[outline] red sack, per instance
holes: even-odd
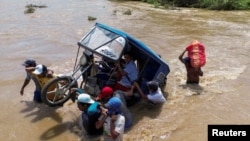
[[[193,41],[190,45],[186,47],[186,51],[188,51],[188,56],[190,59],[191,64],[194,68],[203,67],[205,65],[206,61],[205,47],[200,42],[195,40],[196,41]]]

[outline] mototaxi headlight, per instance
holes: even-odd
[[[79,61],[80,65],[86,65],[87,63],[87,59],[85,55],[83,54],[80,59],[80,63]]]

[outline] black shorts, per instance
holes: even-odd
[[[199,84],[199,82],[195,81],[187,81],[186,84]]]

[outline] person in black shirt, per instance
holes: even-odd
[[[102,112],[107,112],[105,109],[100,106],[98,102],[94,101],[90,96],[90,95],[83,93],[84,94],[80,94],[77,99],[77,105],[80,111],[81,110],[82,112],[81,117],[82,121],[82,125],[85,130],[88,137],[88,139],[93,138],[97,138],[101,135],[103,134],[103,125],[101,115],[104,113]]]

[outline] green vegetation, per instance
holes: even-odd
[[[211,1],[214,3],[209,2],[209,0],[202,0],[202,3],[200,5],[196,5],[197,7],[206,8],[213,10],[250,10],[250,0],[215,0]]]
[[[159,8],[157,7],[162,6],[165,8],[179,7],[198,8],[204,8],[212,10],[250,10],[250,0],[140,0],[154,5],[155,8]]]

